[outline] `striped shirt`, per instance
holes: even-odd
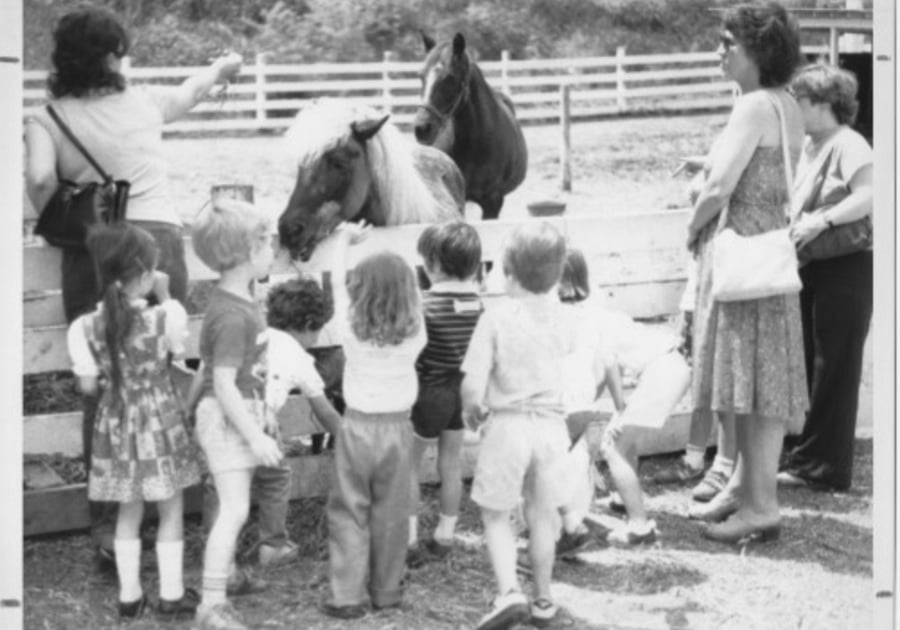
[[[460,281],[438,282],[422,296],[428,342],[416,361],[416,368],[421,383],[433,384],[447,381],[460,375],[460,366],[464,358],[474,329],[483,310],[483,306],[474,284]]]

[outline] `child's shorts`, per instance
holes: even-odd
[[[471,496],[473,501],[485,508],[501,511],[513,510],[522,497],[529,504],[543,505],[554,510],[560,502],[559,497],[568,495],[566,457],[570,444],[568,431],[563,417],[539,416],[525,413],[495,412],[485,427],[478,455]]]
[[[461,397],[460,393],[461,377],[455,377],[449,380],[432,384],[420,384],[418,396],[416,401],[411,410],[411,418],[416,436],[423,439],[430,440],[438,438],[443,430],[463,430]]]
[[[223,472],[256,468],[261,463],[253,453],[248,443],[234,425],[226,417],[218,400],[213,397],[205,397],[199,403],[196,410],[196,438],[206,457],[209,470],[212,474]],[[255,418],[263,412],[261,401],[245,400],[248,409]]]

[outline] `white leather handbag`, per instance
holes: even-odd
[[[799,292],[802,286],[798,271],[796,248],[789,235],[788,227],[750,236],[741,236],[730,228],[723,229],[714,237],[712,257],[712,296],[719,302],[743,301]],[[781,133],[784,162],[789,194],[789,207],[793,180],[784,110],[777,96],[772,95],[781,125]]]

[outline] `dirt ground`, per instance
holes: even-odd
[[[577,123],[571,127],[571,162],[572,192],[559,192],[561,131],[557,125],[525,127],[529,157],[528,173],[522,186],[507,197],[500,218],[517,218],[527,215],[526,203],[540,199],[557,198],[567,202],[567,214],[650,211],[687,205],[684,177],[671,178],[670,173],[678,166],[680,157],[705,153],[727,118],[723,113],[676,117],[645,117]],[[254,138],[171,139],[166,142],[173,192],[177,207],[186,220],[190,220],[205,202],[212,185],[242,183],[254,185],[257,204],[277,215],[282,210],[293,184],[289,160],[284,159],[284,145],[279,136],[259,136]]]
[[[701,539],[698,524],[686,519],[689,489],[645,485],[649,508],[659,527],[661,539],[652,547],[630,550],[611,549],[598,542],[575,562],[560,563],[554,571],[554,593],[574,618],[574,628],[648,630],[685,628],[750,630],[871,628],[873,600],[872,439],[857,439],[854,489],[845,493],[823,493],[805,489],[780,491],[784,525],[780,542],[737,549]],[[571,131],[573,192],[558,192],[560,131],[556,126],[526,128],[530,156],[528,181],[507,199],[501,218],[526,216],[526,202],[555,197],[567,201],[568,213],[635,212],[686,206],[685,181],[669,177],[682,155],[703,154],[726,119],[723,113],[665,118],[638,118],[575,124]],[[400,611],[374,613],[356,623],[336,622],[316,612],[315,603],[328,591],[323,500],[300,500],[293,504],[290,527],[302,550],[301,559],[263,575],[273,583],[266,593],[237,600],[237,607],[253,628],[461,629],[474,627],[494,593],[477,510],[466,497],[457,535],[458,551],[445,561],[409,573],[405,604]],[[25,629],[44,630],[117,627],[115,578],[95,571],[88,536],[80,532],[25,540]],[[258,204],[277,215],[293,184],[276,136],[206,140],[167,140],[175,201],[181,214],[190,221],[208,197],[212,184],[253,183]],[[188,517],[185,581],[199,588],[202,540],[196,517]],[[154,553],[144,553],[144,586],[154,598],[157,590]],[[423,528],[429,532],[435,521],[436,489],[426,490]],[[136,630],[190,627],[187,623],[162,625],[150,616],[128,625]],[[668,457],[645,459],[641,470],[646,474],[672,461]],[[609,527],[616,518],[597,506],[595,520]]]
[[[559,562],[554,570],[553,587],[556,599],[570,612],[574,628],[619,630],[720,629],[751,630],[872,628],[872,440],[857,440],[853,489],[843,494],[797,489],[780,491],[783,530],[780,541],[739,548],[707,541],[699,536],[700,526],[686,518],[690,488],[655,486],[647,481],[649,474],[672,462],[672,457],[652,457],[641,463],[650,516],[656,520],[661,536],[653,546],[631,549],[605,547],[600,536],[604,526],[613,526],[618,518],[597,504],[592,510],[597,541],[574,562]],[[493,595],[492,580],[476,508],[465,496],[457,534],[457,550],[447,560],[408,572],[405,603],[399,611],[373,613],[355,623],[333,621],[316,610],[316,603],[328,593],[326,530],[321,499],[295,501],[289,521],[292,537],[301,544],[301,559],[259,574],[272,582],[268,592],[236,599],[236,606],[252,628],[455,630],[474,627]],[[117,593],[114,577],[95,570],[88,537],[81,533],[25,540],[25,628],[51,630],[118,628],[115,609]],[[199,588],[202,541],[197,517],[190,517],[187,524],[186,583]],[[424,494],[423,531],[432,531],[437,509],[436,487],[428,486]],[[154,553],[143,553],[143,584],[154,598],[157,588]],[[189,627],[188,623],[161,623],[149,615],[127,626],[136,630]],[[244,549],[254,536],[250,527]],[[524,589],[530,587],[527,577],[522,576]]]

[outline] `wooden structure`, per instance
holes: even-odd
[[[801,30],[812,31],[827,31],[829,35],[828,55],[830,64],[839,65],[839,38],[842,33],[857,33],[871,36],[873,32],[873,11],[869,9],[792,9],[792,13],[797,17]]]
[[[682,245],[688,219],[687,209],[637,214],[551,218],[568,236],[573,245],[586,252],[596,290],[611,306],[643,319],[675,313],[685,281],[686,256]],[[69,369],[60,289],[60,251],[37,242],[24,246],[24,374],[31,374]],[[64,487],[25,491],[24,531],[26,535],[82,528],[89,522],[83,483]],[[75,411],[24,417],[23,452],[28,453],[60,453],[73,457],[81,454],[81,412]],[[327,491],[331,457],[327,455],[291,457],[294,474],[293,497],[322,495]],[[359,253],[389,247],[417,265],[416,243],[423,225],[376,229],[359,247]],[[639,447],[643,455],[682,449],[687,439],[689,415],[686,405],[679,408],[662,431],[647,431]],[[304,435],[321,431],[303,398],[296,396],[289,399],[279,418],[285,436]],[[484,261],[496,261],[505,236],[519,221],[500,220],[475,224],[483,241]],[[185,244],[192,283],[213,279],[215,275],[196,258],[189,241]],[[332,257],[327,247],[320,247],[302,271],[316,274],[327,271]],[[280,259],[269,282],[275,283],[299,272],[300,267]],[[201,313],[191,315],[188,356],[196,356]],[[434,452],[424,463],[422,479],[434,479]],[[466,466],[471,473],[476,446],[466,448]],[[327,327],[319,343],[328,344]],[[485,295],[488,302],[495,296]]]
[[[626,113],[729,109],[733,101],[733,84],[722,76],[716,52],[640,55],[628,55],[622,46],[614,56],[559,59],[512,60],[506,53],[499,60],[478,62],[489,84],[508,93],[516,105],[517,117],[523,123],[550,122],[560,120],[560,87],[570,86],[569,116],[574,121]],[[420,62],[397,62],[388,51],[381,62],[352,63],[278,64],[262,53],[243,68],[221,101],[214,97],[196,107],[185,119],[167,125],[164,134],[278,130],[285,128],[299,109],[309,100],[322,97],[337,97],[361,102],[391,112],[393,122],[404,128],[410,124],[421,101]],[[124,73],[136,84],[174,84],[199,71],[199,67],[141,68],[127,66]],[[23,92],[25,113],[45,100],[46,71],[31,71],[24,73]]]

